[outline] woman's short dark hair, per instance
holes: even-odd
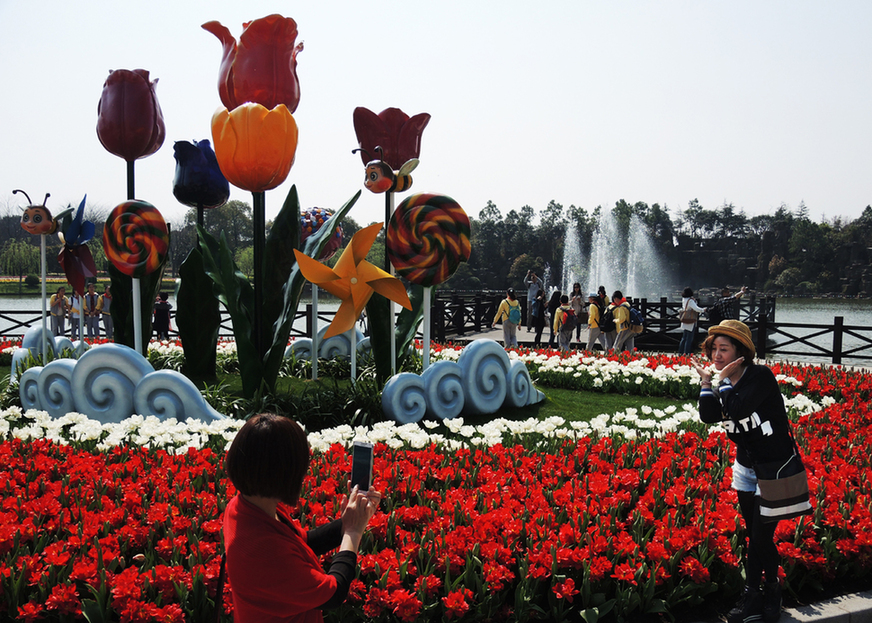
[[[506,292],[509,299],[513,300],[517,299],[516,298],[515,292],[513,288],[509,288]]]
[[[716,334],[712,335],[708,335],[702,344],[702,349],[710,360],[714,346],[712,345],[717,337],[724,337],[730,340],[736,349],[737,357],[743,357],[742,367],[746,367],[752,363],[754,359],[754,353],[746,346],[739,341],[730,336],[721,334]]]
[[[682,296],[685,298],[689,298],[693,296],[693,291],[690,287],[686,287],[683,291]]]
[[[292,419],[268,413],[252,416],[239,431],[225,457],[225,471],[238,491],[245,495],[249,495],[276,498],[292,506],[298,501],[304,478],[307,472],[310,457],[307,437],[302,428]]]

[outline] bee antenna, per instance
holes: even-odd
[[[370,155],[368,151],[368,150],[362,148],[352,149],[352,154],[359,153],[357,152],[362,152],[366,154],[369,159]]]
[[[29,204],[33,206],[33,203],[30,198],[28,194],[24,191],[20,189],[14,189],[16,190],[12,190],[13,194],[22,193],[27,199]]]
[[[45,206],[49,197],[50,197],[50,193],[46,193],[44,201],[42,205]]]
[[[384,159],[383,154],[383,149],[381,146],[377,146],[373,149],[377,152],[378,152],[379,159],[383,160]]]

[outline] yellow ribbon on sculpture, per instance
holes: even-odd
[[[376,292],[411,311],[411,302],[401,281],[387,272],[368,262],[365,258],[382,227],[382,223],[376,223],[357,231],[332,269],[295,249],[296,258],[302,274],[309,281],[322,288],[341,300],[341,304],[324,338],[328,338],[345,332],[352,328],[371,297]]]

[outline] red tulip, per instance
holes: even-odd
[[[274,14],[243,24],[243,30],[238,44],[228,29],[217,21],[206,22],[202,27],[219,38],[224,47],[218,83],[220,99],[226,108],[232,111],[242,104],[249,102],[258,103],[271,110],[283,103],[292,114],[296,110],[301,95],[296,70],[296,56],[303,48],[303,43],[296,45],[297,25],[293,19]]]
[[[409,160],[419,158],[421,137],[430,119],[429,113],[422,113],[410,117],[398,108],[387,108],[377,115],[366,108],[358,107],[353,112],[353,122],[361,153],[363,164],[367,165],[372,159],[379,159],[386,163],[395,171]],[[375,149],[380,146],[382,152],[380,159]]]
[[[111,71],[104,85],[98,108],[97,134],[101,143],[109,152],[130,162],[153,154],[162,146],[165,136],[165,127],[162,113],[156,94],[157,79],[149,82],[149,72],[143,69]]]

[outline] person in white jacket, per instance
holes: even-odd
[[[704,308],[699,306],[693,296],[693,290],[687,286],[682,293],[682,303],[679,312],[679,319],[681,322],[682,336],[679,345],[679,354],[689,354],[692,352],[697,323],[700,313],[704,312]]]

